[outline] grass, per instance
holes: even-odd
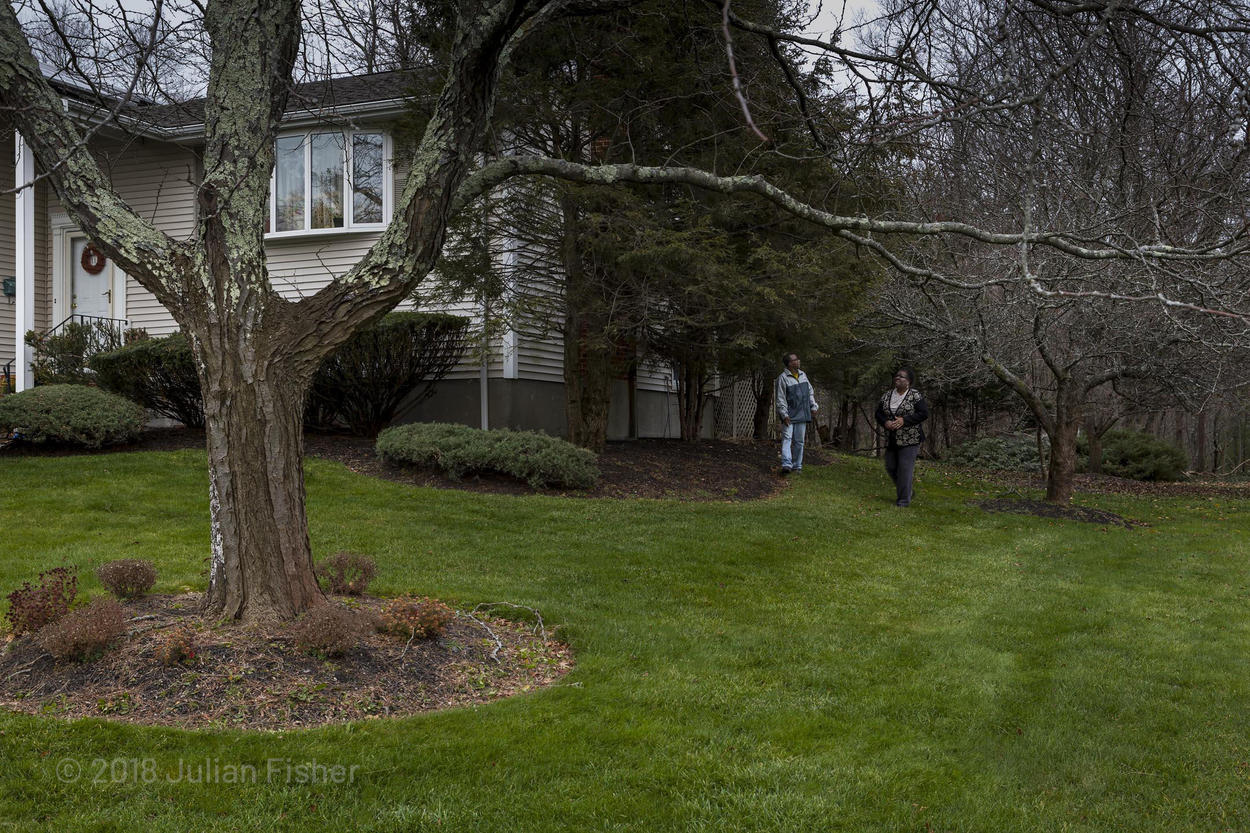
[[[1234,830],[1250,828],[1250,636],[1247,616],[1249,503],[1226,499],[1097,498],[1095,504],[1151,524],[1131,530],[982,512],[966,502],[990,488],[951,472],[922,467],[917,506],[897,511],[875,462],[845,458],[807,472],[779,499],[747,504],[518,498],[412,488],[356,476],[337,465],[312,460],[307,476],[312,539],[317,558],[346,548],[378,559],[377,591],[431,594],[463,604],[507,600],[540,608],[577,650],[578,668],[558,687],[480,708],[315,730],[253,735],[228,729],[190,732],[0,714],[0,830],[45,831],[794,830],[899,831]],[[89,569],[116,557],[151,557],[161,569],[158,592],[205,585],[207,486],[202,453],[178,453],[5,460],[0,466],[1,589],[64,561],[82,566],[84,592],[101,592]],[[352,783],[299,783],[297,765],[313,762],[357,768]],[[255,766],[255,783],[226,783],[230,770]],[[212,783],[177,780],[188,768]]]

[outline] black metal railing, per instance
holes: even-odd
[[[88,381],[93,374],[87,369],[88,360],[96,354],[116,349],[124,344],[129,320],[73,314],[47,330],[27,339],[34,352],[35,383]]]

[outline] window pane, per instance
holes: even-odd
[[[369,133],[353,134],[353,169],[352,174],[353,196],[353,223],[383,223],[383,134]]]
[[[337,133],[316,134],[311,137],[312,203],[311,228],[335,228],[344,226],[343,206],[344,135]]]
[[[276,215],[276,231],[301,230],[305,228],[304,218],[305,196],[304,136],[277,138],[276,149],[277,153],[275,183]]]

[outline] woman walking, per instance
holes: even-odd
[[[920,445],[925,439],[921,424],[928,416],[928,407],[922,395],[912,387],[914,379],[911,369],[903,368],[897,371],[894,377],[894,387],[883,395],[876,409],[875,419],[887,432],[885,467],[896,487],[896,506],[908,507],[912,498],[912,487],[915,464]]]

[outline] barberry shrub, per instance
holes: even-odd
[[[454,610],[439,600],[423,597],[398,597],[387,602],[378,618],[378,629],[400,637],[424,639],[437,637],[442,634],[447,624],[455,615]]]
[[[330,593],[344,595],[363,595],[376,573],[376,565],[372,558],[357,553],[339,552],[316,564],[316,573],[324,588]]]
[[[36,631],[66,615],[77,593],[77,577],[73,568],[59,567],[39,573],[36,585],[25,581],[22,586],[8,595],[9,607],[7,618],[13,634],[18,635]]]
[[[73,611],[41,629],[36,636],[44,650],[59,660],[85,661],[97,658],[103,654],[111,644],[126,632],[124,609],[115,598],[101,596],[86,606]]]
[[[291,627],[296,648],[305,653],[330,657],[340,656],[354,649],[359,643],[363,625],[358,614],[336,603],[328,603],[313,608],[299,617]]]
[[[157,662],[167,667],[181,664],[194,665],[199,659],[199,649],[194,629],[188,625],[184,624],[172,629],[158,639],[153,649],[153,655]]]
[[[103,586],[115,595],[124,599],[135,598],[144,594],[154,585],[157,577],[156,568],[152,562],[138,559],[119,559],[100,566],[96,571],[96,575]]]

